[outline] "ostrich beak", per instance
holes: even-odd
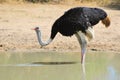
[[[33,30],[35,30],[35,28],[30,29]]]
[[[36,28],[32,28],[31,30],[36,30],[40,28],[38,27],[34,27]]]

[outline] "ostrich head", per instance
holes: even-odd
[[[32,30],[38,31],[39,29],[39,27],[36,27]]]

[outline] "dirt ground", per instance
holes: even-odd
[[[60,16],[67,10],[73,7],[75,7],[79,5],[60,5],[44,4],[13,4],[15,5],[9,4],[0,4],[0,52],[5,51],[21,51],[25,50],[27,51],[38,50],[45,51],[43,50],[60,51],[80,51],[79,43],[78,42],[75,36],[69,37],[65,37],[58,33],[54,40],[51,44],[45,47],[41,48],[39,44],[38,43],[35,31],[31,30],[31,28],[38,26],[40,27],[42,34],[43,40],[47,40],[48,39],[50,35],[51,27],[55,20]],[[101,22],[95,26],[94,25],[95,35],[95,39],[88,43],[88,50],[99,51],[109,51],[120,52],[120,10],[116,10],[104,8],[101,9],[103,9],[108,13],[111,19],[111,25],[109,28],[105,28],[104,25],[101,24]],[[80,5],[79,6],[83,6],[84,5]],[[88,6],[90,5],[85,5]],[[94,7],[96,6],[91,6]]]

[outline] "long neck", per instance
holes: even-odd
[[[49,38],[48,41],[44,42],[42,41],[41,34],[40,30],[37,30],[36,32],[39,44],[42,46],[45,46],[52,42],[53,39]]]

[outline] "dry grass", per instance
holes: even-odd
[[[13,3],[17,2],[20,3],[20,2],[22,3],[26,2],[39,3],[48,2],[59,3],[72,4],[77,3],[75,2],[80,3],[92,3],[90,2],[94,3],[92,2],[99,4],[99,5],[103,5],[110,4],[111,1],[109,0],[0,0],[0,3],[6,2],[9,3]],[[119,0],[115,0],[118,1],[120,2]]]
[[[52,3],[57,4],[65,4],[69,5],[67,4],[73,5],[74,4],[81,5],[88,4],[100,6],[106,6],[110,8],[115,8],[119,9],[120,7],[119,3],[120,5],[120,0],[0,0],[0,3],[10,3],[8,4],[13,3],[11,4],[18,3],[50,3],[54,4]]]
[[[85,4],[83,3],[87,4],[85,3],[89,4],[93,4],[94,2],[95,5],[102,6],[107,6],[111,8],[111,6],[114,7],[119,7],[120,1],[120,0],[0,0],[0,3],[48,3],[61,4],[68,4],[66,5],[71,4],[77,4],[75,3],[80,4]]]

